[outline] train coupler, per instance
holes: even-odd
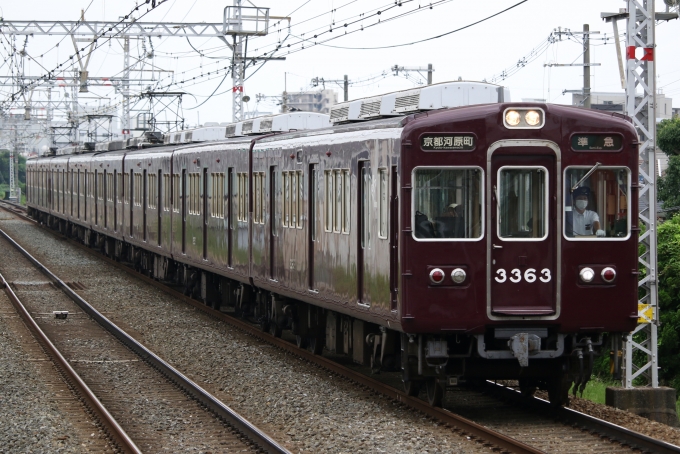
[[[521,367],[528,367],[529,363],[529,353],[533,351],[539,351],[541,348],[541,338],[535,334],[523,333],[517,333],[508,340],[508,345],[512,351],[513,355],[517,358]]]

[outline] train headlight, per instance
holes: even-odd
[[[521,118],[520,113],[514,110],[508,110],[505,114],[505,120],[507,124],[511,126],[516,126],[520,124]]]
[[[466,274],[464,270],[460,268],[455,268],[451,273],[451,278],[455,284],[460,284],[464,282],[466,278]]]
[[[437,268],[431,270],[429,274],[430,279],[432,283],[437,284],[438,284],[442,283],[445,278],[445,274],[441,269]]]
[[[602,278],[605,282],[610,283],[616,278],[616,272],[613,268],[609,267],[607,267],[602,270],[601,275]]]
[[[537,126],[541,121],[541,116],[538,111],[533,110],[529,110],[525,115],[525,120],[528,125],[533,126]]]
[[[503,122],[505,127],[509,129],[541,129],[545,124],[545,113],[543,109],[539,108],[525,108],[519,107],[505,109],[503,116]]]
[[[588,283],[592,282],[595,275],[595,274],[592,268],[586,267],[581,270],[579,274],[580,278],[583,282]]]

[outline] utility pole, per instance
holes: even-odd
[[[405,66],[394,65],[391,69],[394,73],[395,76],[398,76],[401,70],[408,79],[408,73],[412,71],[417,72],[422,77],[426,80],[428,85],[432,85],[433,75],[434,70],[432,64],[428,64],[427,68],[419,67],[403,67]],[[422,73],[427,72],[426,78]]]
[[[348,101],[348,88],[349,86],[348,75],[344,75],[344,100],[345,102]]]
[[[284,72],[284,90],[282,100],[282,112],[285,113],[288,111],[288,106],[287,81],[287,72]]]
[[[583,35],[583,63],[581,64],[574,63],[570,64],[566,64],[550,63],[544,64],[544,67],[558,67],[579,66],[583,66],[584,70],[583,75],[583,87],[582,91],[583,97],[582,105],[586,108],[591,108],[591,103],[590,68],[592,66],[600,66],[600,63],[590,63],[590,41],[589,36],[592,34],[599,34],[599,31],[589,31],[589,24],[583,24],[583,32],[574,32],[565,28],[564,30],[560,27],[552,32],[557,35],[561,41],[562,35]],[[565,90],[563,93],[569,92],[578,93],[578,91],[572,90]]]
[[[583,40],[584,54],[583,61],[584,67],[583,76],[584,80],[583,84],[584,98],[584,108],[591,108],[591,96],[590,89],[591,91],[590,80],[590,55],[589,24],[583,24]]]

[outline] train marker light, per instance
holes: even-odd
[[[541,117],[540,115],[537,111],[533,110],[529,110],[525,115],[525,120],[528,125],[533,126],[537,126],[541,121]]]
[[[507,124],[511,126],[516,126],[520,124],[521,118],[520,113],[514,110],[510,110],[506,112],[505,116],[505,120]]]
[[[455,284],[460,284],[464,282],[466,278],[466,274],[464,270],[460,268],[455,268],[451,273],[451,278]]]
[[[607,267],[602,270],[601,275],[602,278],[605,282],[610,283],[614,280],[616,276],[616,272],[613,268],[609,267]]]
[[[595,274],[593,270],[591,268],[587,267],[581,270],[579,274],[580,277],[583,282],[588,283],[592,282]]]
[[[431,282],[435,284],[439,284],[442,283],[445,278],[445,274],[441,269],[437,268],[436,268],[432,270],[431,270],[429,275]]]

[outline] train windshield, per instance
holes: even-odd
[[[623,240],[628,238],[630,234],[630,225],[628,213],[630,212],[630,200],[629,195],[631,183],[631,174],[629,168],[598,166],[592,173],[593,166],[572,166],[565,169],[564,188],[564,224],[563,229],[565,237],[569,240]]]
[[[443,168],[420,167],[413,170],[413,237],[418,240],[447,241],[479,239],[483,236],[482,219],[483,194],[482,189],[483,172],[480,168],[447,167]]]
[[[547,236],[548,203],[547,176],[547,170],[543,167],[525,167],[503,166],[498,173],[498,188],[494,188],[498,202],[499,218],[499,225],[498,234],[501,239],[508,240],[516,239],[529,240],[544,240]]]

